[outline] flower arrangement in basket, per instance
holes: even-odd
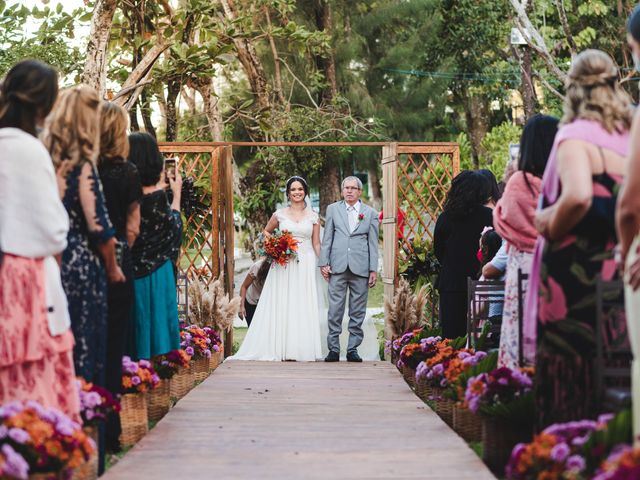
[[[633,448],[627,445],[622,445],[613,449],[612,452],[602,464],[601,467],[593,478],[593,480],[627,480],[640,478],[640,448]]]
[[[266,257],[266,260],[273,265],[279,265],[285,267],[290,262],[295,259],[297,260],[297,256],[299,241],[295,239],[289,231],[276,229],[270,236],[263,238],[261,248],[258,249],[258,255]]]
[[[209,338],[210,340],[210,349],[212,353],[217,353],[221,351],[222,347],[222,340],[218,332],[213,329],[214,328],[208,327],[204,327],[203,329]]]
[[[160,379],[165,380],[169,380],[176,374],[177,374],[180,368],[188,368],[192,357],[183,349],[177,349],[161,355],[158,355],[152,358],[152,364]]]
[[[122,362],[122,381],[123,393],[144,393],[154,388],[158,385],[160,378],[153,368],[150,361],[142,359],[137,362],[133,361],[128,356],[124,356]]]
[[[423,358],[416,368],[416,383],[421,384],[428,385],[432,387],[443,388],[448,385],[448,381],[446,380],[445,373],[450,361],[456,358],[464,352],[463,357],[468,354],[473,354],[473,351],[462,348],[464,344],[464,338],[452,340],[439,337],[429,337],[420,341]],[[465,358],[459,358],[461,362]]]
[[[516,445],[513,449],[505,474],[509,480],[525,480],[530,478],[616,480],[640,478],[640,454],[638,450],[633,451],[627,444],[632,441],[631,414],[629,410],[618,413],[615,417],[610,414],[600,415],[597,421],[589,420],[576,421],[551,425],[534,437],[533,441]]]
[[[107,417],[112,413],[116,413],[120,411],[120,404],[109,391],[92,383],[86,382],[83,378],[79,377],[76,381],[80,397],[80,409],[81,417],[85,426],[95,426],[101,421],[106,421]]]
[[[504,418],[510,421],[526,420],[530,419],[534,409],[534,404],[532,387],[533,383],[531,376],[533,372],[529,369],[521,369],[515,370],[502,366],[487,373],[482,373],[474,377],[469,378],[464,398],[470,410],[475,413],[480,412],[485,415]]]
[[[196,325],[191,325],[187,326],[183,326],[180,331],[181,347],[187,354],[195,360],[204,358],[208,359],[211,355],[212,341],[207,331],[203,328],[199,327]]]
[[[35,401],[11,402],[0,407],[0,478],[18,479],[26,480],[30,474],[42,473],[55,475],[69,472],[88,460],[96,449],[95,443],[86,434],[78,424],[58,410],[45,408]]]

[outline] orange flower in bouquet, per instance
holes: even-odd
[[[270,263],[279,265],[284,267],[291,261],[297,257],[299,241],[295,239],[289,231],[285,230],[280,231],[276,229],[269,237],[264,239],[262,247],[258,252],[261,256],[265,256]]]

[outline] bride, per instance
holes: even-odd
[[[289,207],[278,210],[273,214],[263,232],[265,236],[271,235],[275,229],[288,230],[299,242],[297,259],[284,266],[272,265],[264,284],[250,327],[238,352],[227,360],[279,361],[289,360],[312,361],[323,359],[328,352],[327,341],[328,328],[327,319],[327,285],[320,274],[317,261],[320,251],[320,228],[318,215],[305,203],[309,192],[308,184],[302,177],[293,176],[286,183],[286,194],[289,201]],[[377,334],[373,319],[367,319],[363,325],[364,339],[358,351],[364,360],[379,360]],[[348,315],[343,321],[343,334],[340,339],[341,349],[345,351],[348,338]]]
[[[318,273],[317,260],[320,250],[320,228],[318,215],[305,202],[309,190],[306,180],[295,175],[286,182],[286,194],[291,206],[276,211],[269,221],[263,233],[267,236],[271,235],[276,228],[289,231],[299,242],[297,259],[290,262],[284,267],[277,265],[272,266],[265,282],[251,325],[239,351],[228,360],[249,360],[272,361],[292,360],[301,361],[315,361],[323,357],[320,329],[320,316],[317,283]]]

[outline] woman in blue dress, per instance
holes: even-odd
[[[116,261],[115,250],[115,233],[109,218],[100,181],[95,164],[99,148],[99,112],[100,100],[96,91],[88,86],[77,86],[63,92],[47,121],[43,140],[55,164],[64,179],[60,194],[70,219],[67,248],[63,251],[61,271],[63,286],[67,296],[72,329],[75,338],[74,359],[76,374],[91,382],[104,386],[107,330],[107,279],[111,282],[124,282],[124,276]]]
[[[145,133],[134,133],[129,136],[130,151],[128,160],[137,166],[143,189],[143,196],[140,202],[140,232],[131,252],[133,264],[135,303],[132,316],[129,352],[134,359],[146,359],[180,348],[179,326],[176,295],[175,265],[178,257],[182,236],[182,224],[180,209],[182,179],[177,171],[165,172],[164,160],[153,137]],[[169,204],[166,190],[168,180],[173,197]]]

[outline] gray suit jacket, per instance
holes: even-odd
[[[326,219],[319,260],[319,266],[329,265],[334,274],[339,274],[344,272],[348,269],[357,276],[368,277],[370,271],[377,271],[378,265],[378,239],[379,225],[378,212],[361,202],[360,214],[364,216],[358,223],[352,234],[350,231],[345,202],[341,201],[327,206]]]

